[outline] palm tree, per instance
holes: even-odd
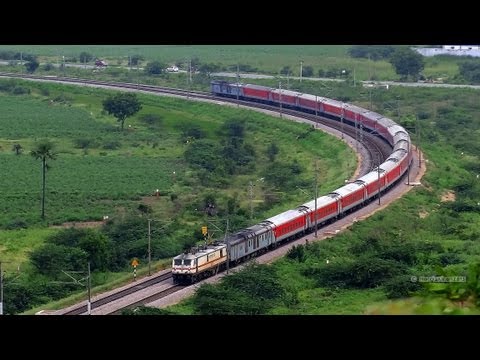
[[[13,151],[14,151],[16,155],[20,155],[21,151],[22,153],[23,147],[19,144],[17,143],[13,145],[12,150]]]
[[[41,140],[36,144],[35,149],[31,151],[31,155],[36,159],[41,159],[42,163],[42,189],[41,212],[41,216],[43,220],[45,217],[45,199],[46,177],[46,170],[48,169],[47,160],[50,159],[54,160],[56,158],[56,154],[53,150],[54,144],[48,140]]]

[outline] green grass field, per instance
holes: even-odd
[[[355,71],[356,80],[397,80],[398,77],[388,61],[372,61],[365,59],[355,59],[350,57],[347,52],[351,45],[153,45],[149,46],[127,45],[0,45],[0,50],[8,50],[18,52],[31,53],[39,56],[40,62],[58,64],[63,61],[63,55],[67,59],[78,58],[81,52],[87,52],[98,58],[106,59],[113,68],[120,65],[127,67],[129,56],[140,55],[145,58],[141,66],[151,61],[158,60],[168,64],[180,63],[183,68],[190,59],[198,58],[201,63],[212,63],[220,65],[224,69],[235,69],[237,64],[247,65],[256,72],[272,74],[278,74],[280,70],[286,66],[290,67],[292,76],[299,76],[301,60],[304,66],[311,66],[316,77],[319,70],[327,71],[336,69],[349,71],[352,78]],[[437,56],[432,58],[425,57],[425,67],[423,74],[428,78],[436,79],[441,78],[447,82],[454,81],[458,72],[458,63],[464,59],[448,56]],[[74,71],[67,68],[67,73]]]
[[[290,67],[292,76],[299,76],[300,70],[300,62],[303,61],[303,66],[311,66],[314,72],[313,76],[317,76],[320,69],[324,71],[345,69],[356,76],[357,80],[366,80],[372,78],[379,80],[390,80],[398,78],[390,64],[385,61],[372,61],[365,59],[353,59],[348,56],[349,45],[206,45],[160,45],[152,46],[72,45],[66,46],[20,45],[0,45],[0,50],[21,51],[38,55],[40,62],[61,63],[64,55],[67,59],[75,57],[78,59],[80,53],[85,51],[99,58],[106,59],[112,68],[119,65],[127,66],[129,57],[133,55],[142,55],[145,59],[141,66],[149,62],[157,60],[167,64],[179,63],[184,69],[189,60],[198,58],[201,63],[216,63],[226,70],[236,69],[237,64],[247,65],[253,70],[260,73],[277,74],[286,66]]]

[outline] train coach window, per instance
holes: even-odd
[[[182,259],[174,259],[174,265],[178,266],[181,265],[182,265]]]

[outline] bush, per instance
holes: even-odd
[[[78,139],[74,139],[74,146],[81,149],[94,148],[96,145],[95,141],[93,139],[85,138],[76,138]]]
[[[410,297],[413,293],[422,289],[422,287],[420,283],[416,281],[412,281],[410,276],[401,275],[393,278],[385,283],[385,287],[387,298],[391,299],[400,298]]]
[[[305,247],[302,245],[295,246],[295,244],[287,253],[287,258],[298,261],[299,262],[305,262],[307,256],[305,252]]]
[[[162,120],[161,116],[160,116],[156,114],[145,114],[140,117],[140,120],[148,125],[152,126],[155,125],[160,125]]]
[[[264,314],[285,298],[285,291],[278,280],[278,276],[272,266],[264,265],[251,264],[246,266],[244,270],[230,276],[225,277],[219,286],[213,286],[209,284],[202,285],[197,292],[193,300],[195,313],[205,315],[255,315]]]
[[[363,256],[352,262],[335,262],[316,268],[307,269],[304,274],[317,279],[318,286],[332,286],[361,288],[372,288],[380,285],[393,277],[406,272],[406,266],[395,261],[381,259],[371,256]]]
[[[31,90],[28,88],[20,86],[15,86],[12,91],[12,94],[17,95],[19,95],[30,94]]]
[[[120,148],[121,147],[121,143],[118,141],[116,140],[112,140],[107,142],[103,145],[103,149],[110,150],[115,150]]]
[[[62,270],[76,270],[76,271],[84,269],[87,263],[87,253],[81,249],[48,243],[32,251],[30,258],[32,265],[36,268],[39,273],[49,276],[53,278],[57,278],[62,275]]]
[[[50,71],[54,69],[54,65],[52,63],[48,63],[44,65],[44,71]]]
[[[28,226],[27,222],[23,219],[14,219],[5,225],[5,229],[10,230],[25,228],[29,227]]]
[[[162,63],[158,61],[154,61],[147,64],[144,71],[148,74],[151,75],[159,75],[163,73],[166,66]]]

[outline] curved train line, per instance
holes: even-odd
[[[175,283],[192,283],[247,260],[274,248],[281,244],[317,230],[319,226],[337,219],[375,199],[395,184],[409,170],[412,159],[412,152],[409,133],[394,121],[374,112],[335,100],[288,90],[275,89],[257,85],[211,81],[211,92],[218,96],[243,100],[306,112],[315,115],[319,114],[332,119],[357,127],[379,136],[392,147],[393,151],[385,161],[376,164],[372,171],[345,185],[327,194],[262,221],[259,223],[233,233],[221,241],[212,245],[199,247],[174,257],[172,261],[172,274]]]
[[[370,168],[371,172],[356,180],[353,184],[363,180],[364,196],[360,204],[343,206],[352,195],[351,190],[341,194],[335,192],[352,184],[345,185],[328,195],[338,194],[338,205],[343,208],[332,218],[318,217],[323,207],[317,206],[317,218],[315,222],[315,208],[312,208],[314,200],[302,205],[304,220],[301,230],[293,229],[285,236],[277,236],[280,228],[289,223],[271,222],[275,218],[280,218],[285,214],[296,210],[290,210],[251,227],[238,231],[227,239],[225,243],[220,243],[196,250],[194,253],[182,254],[173,259],[172,270],[174,282],[193,282],[227,268],[227,258],[230,258],[229,265],[235,265],[292,239],[313,231],[315,227],[332,221],[361,206],[392,186],[408,170],[411,160],[410,139],[406,131],[391,120],[365,109],[333,100],[286,90],[271,89],[254,85],[257,90],[264,88],[264,98],[252,97],[242,91],[253,85],[231,84],[242,96],[230,93],[223,93],[214,88],[216,84],[228,84],[224,82],[212,82],[212,92],[214,96],[201,92],[167,88],[158,86],[68,78],[46,77],[1,73],[0,76],[78,84],[89,84],[159,93],[165,93],[182,97],[212,100],[222,96],[222,101],[229,101],[255,107],[278,111],[279,107],[282,113],[303,117],[327,125],[357,138],[359,132],[367,138],[364,142],[372,159]],[[136,286],[98,300],[92,303],[92,308],[98,307],[162,281],[166,279],[163,275],[150,279],[141,286]],[[272,236],[269,243],[260,245],[260,240],[265,240],[264,229],[259,233],[258,226],[264,226],[267,221]],[[372,173],[377,173],[379,185],[377,194],[373,191],[368,192],[367,186],[373,188],[377,182],[370,179]],[[184,260],[189,258],[196,261],[196,269],[186,269]],[[63,314],[78,314],[86,312],[86,305],[71,310]],[[403,161],[388,171],[382,167],[389,161],[398,162]],[[385,159],[386,148],[391,149],[395,151],[379,166],[373,167]],[[314,96],[316,104],[310,107],[300,104],[312,99]],[[387,176],[400,167],[398,176],[387,178]],[[391,156],[399,150],[404,153],[404,158]],[[150,299],[156,299],[171,293],[166,291],[164,295],[151,295]],[[175,264],[175,259],[182,259],[181,267]],[[375,133],[384,139],[379,143],[378,137],[367,133]],[[206,260],[203,265],[205,269],[202,272],[202,258]],[[408,167],[400,166],[407,161]],[[275,100],[275,90],[279,92]],[[183,287],[173,287],[178,290]],[[407,146],[405,151],[405,141]]]

